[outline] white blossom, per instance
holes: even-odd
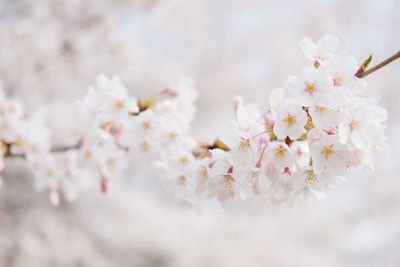
[[[311,105],[308,111],[312,119],[314,126],[320,129],[328,129],[333,128],[339,125],[343,116],[342,113],[341,109],[332,107],[325,106]]]
[[[322,174],[345,174],[347,167],[347,156],[349,152],[348,148],[344,145],[340,143],[339,137],[336,135],[329,135],[324,137],[320,140],[313,143],[310,148],[310,154],[313,161],[313,165],[314,171],[317,175]]]
[[[342,142],[346,142],[350,140],[351,142],[356,148],[366,152],[381,150],[385,150],[386,145],[383,143],[386,139],[384,132],[385,127],[383,124],[387,117],[387,113],[385,109],[368,102],[364,102],[357,106],[347,110],[347,116],[339,127],[339,132]]]
[[[270,111],[275,115],[289,105],[292,104],[293,100],[292,99],[288,99],[286,95],[285,94],[285,89],[283,88],[276,88],[270,92]]]
[[[234,165],[245,162],[250,163],[255,162],[257,158],[257,153],[258,151],[257,144],[249,133],[236,128],[234,128],[228,133],[224,135],[219,139],[230,148],[229,155],[230,162]]]
[[[293,177],[293,197],[294,197],[293,201],[301,201],[310,202],[315,200],[320,201],[326,199],[326,194],[323,190],[322,185],[319,178],[310,167],[306,167],[299,170]]]
[[[241,97],[236,97],[234,101],[234,105],[236,117],[236,124],[238,128],[244,131],[248,131],[254,133],[261,132],[263,129],[263,118],[261,113],[258,107],[255,103],[250,103],[244,104],[244,103]]]
[[[329,103],[330,100],[329,95],[332,91],[333,83],[330,74],[326,68],[317,68],[310,66],[308,66],[303,69],[302,77],[291,76],[286,80],[285,85],[289,92],[296,102],[302,105],[307,107],[312,104],[323,105]]]
[[[234,169],[234,175],[239,183],[243,189],[247,197],[264,196],[268,192],[270,188],[271,182],[268,178],[267,175],[261,166],[244,165]]]
[[[275,169],[281,170],[285,168],[286,167],[291,167],[294,163],[294,157],[292,152],[288,145],[282,142],[280,142],[274,141],[276,142],[272,142],[268,143],[265,156],[266,160],[266,164],[274,168]]]
[[[338,98],[340,95],[349,101],[353,95],[358,94],[365,90],[366,86],[366,82],[359,78],[354,75],[357,71],[359,67],[359,63],[354,57],[348,56],[339,56],[329,60],[327,63],[327,67],[329,70],[332,80],[334,88],[333,92],[335,97]]]
[[[298,139],[305,131],[304,127],[307,122],[307,115],[300,105],[290,105],[284,110],[283,110],[277,115],[273,130],[275,134],[278,138],[282,140],[288,137],[292,140]]]
[[[117,76],[110,79],[105,76],[100,75],[96,79],[95,87],[90,87],[88,92],[81,104],[93,112],[95,117],[99,122],[100,124],[109,122],[115,119],[122,121],[127,119],[130,115],[139,111],[139,110],[136,98],[129,96],[128,92]]]
[[[307,58],[308,58],[315,61],[322,62],[330,58],[336,54],[337,47],[338,43],[338,41],[337,37],[329,34],[328,35],[324,35],[321,39],[316,42],[318,43],[314,43],[310,38],[306,37],[300,42],[300,46]]]

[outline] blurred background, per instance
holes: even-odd
[[[131,92],[139,98],[153,95],[182,77],[194,78],[200,93],[197,115],[191,132],[197,139],[210,141],[221,131],[232,117],[231,101],[234,94],[265,107],[269,104],[269,92],[282,84],[288,75],[299,74],[306,61],[297,44],[305,35],[316,40],[328,32],[339,37],[339,48],[355,56],[361,61],[373,54],[373,65],[400,50],[400,2],[393,0],[348,1],[332,0],[281,1],[267,0],[112,0],[0,0],[0,79],[7,94],[19,97],[29,109],[45,105],[49,112],[55,143],[69,143],[76,124],[73,110],[77,99],[81,98],[97,74],[119,75]],[[369,88],[366,94],[381,97],[381,103],[389,112],[387,135],[391,150],[376,161],[376,172],[358,177],[330,192],[326,201],[309,206],[288,208],[251,204],[223,209],[211,201],[199,212],[175,207],[160,194],[161,189],[153,186],[151,175],[129,174],[128,181],[114,184],[110,194],[104,196],[94,190],[81,195],[77,202],[53,208],[43,194],[34,193],[29,168],[20,160],[9,160],[3,177],[4,185],[0,192],[0,266],[30,267],[63,266],[123,266],[396,266],[400,266],[400,178],[399,174],[400,132],[400,62],[395,62],[367,78]]]

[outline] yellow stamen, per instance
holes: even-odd
[[[146,130],[150,129],[151,127],[151,123],[147,121],[144,121],[142,124],[143,129]]]
[[[84,156],[87,158],[91,158],[93,155],[92,151],[88,149],[86,151],[85,149]]]
[[[228,174],[229,175],[224,175],[222,180],[221,182],[222,186],[226,189],[231,189],[233,184],[233,178],[232,176]]]
[[[247,177],[248,177],[251,184],[253,184],[253,185],[258,183],[259,179],[259,172],[255,171],[251,171],[248,175]]]
[[[292,115],[288,115],[286,119],[285,118],[285,122],[286,122],[288,127],[290,127],[294,125],[297,121],[296,116]]]
[[[182,156],[181,158],[180,156],[179,162],[183,165],[185,165],[189,163],[189,160],[187,156]]]
[[[307,171],[306,177],[305,180],[307,184],[314,185],[318,183],[319,183],[319,179],[318,178],[313,171]]]
[[[123,100],[117,100],[114,102],[114,106],[118,109],[122,109],[124,107],[125,103]]]
[[[329,157],[333,156],[334,152],[333,145],[329,145],[331,146],[324,146],[322,152],[322,153],[325,158],[326,159],[331,158]]]
[[[324,113],[329,111],[330,110],[326,107],[318,106],[316,106],[316,112],[320,113]]]
[[[238,147],[238,149],[242,151],[246,151],[246,150],[250,149],[249,139],[243,139],[239,142]]]
[[[14,144],[14,146],[19,148],[23,147],[25,143],[23,139],[19,138],[17,138]]]
[[[281,146],[275,150],[275,156],[280,159],[281,159],[285,158],[286,154],[286,150]]]
[[[207,168],[203,167],[202,167],[200,171],[200,177],[204,179],[208,179],[209,175],[208,174]]]
[[[311,95],[313,95],[315,92],[316,91],[316,87],[314,83],[308,83],[306,82],[305,84],[306,88],[305,86],[305,91]]]
[[[353,120],[350,124],[351,131],[353,131],[361,128],[361,123],[358,121]]]

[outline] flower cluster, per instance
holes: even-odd
[[[40,191],[44,190],[48,192],[52,204],[57,205],[60,200],[60,194],[66,200],[71,201],[75,199],[77,194],[78,175],[80,174],[75,150],[69,148],[65,152],[63,148],[52,148],[51,139],[51,131],[46,125],[45,109],[40,109],[31,113],[24,110],[23,105],[19,100],[11,98],[5,97],[3,90],[0,87],[0,172],[4,170],[5,164],[4,159],[8,157],[15,158],[24,158],[32,169],[35,188]]]
[[[122,176],[127,167],[132,164],[152,165],[160,170],[161,176],[175,193],[176,199],[182,203],[193,205],[205,198],[216,198],[222,202],[240,200],[259,199],[274,203],[291,203],[303,199],[323,198],[326,189],[351,176],[358,169],[372,170],[373,155],[386,149],[383,123],[386,119],[386,111],[373,100],[359,97],[366,87],[366,82],[355,76],[359,66],[356,59],[344,53],[337,53],[337,38],[328,34],[316,43],[307,38],[302,40],[301,47],[306,57],[310,59],[310,65],[305,67],[300,76],[289,76],[283,87],[272,90],[269,109],[262,111],[254,103],[246,104],[239,96],[234,99],[235,120],[230,123],[228,128],[213,144],[202,144],[187,135],[194,115],[197,93],[191,80],[182,80],[177,85],[165,88],[159,95],[151,99],[139,100],[129,95],[128,91],[117,77],[111,79],[100,75],[79,105],[82,116],[81,123],[86,126],[77,145],[66,149],[51,148],[48,129],[43,125],[43,112],[37,112],[30,116],[24,113],[20,102],[0,96],[0,139],[2,143],[1,155],[24,155],[33,168],[37,187],[48,191],[52,204],[57,204],[62,196],[65,200],[74,200],[79,188],[95,183],[100,185],[101,191],[107,192],[111,180]],[[5,167],[1,160],[0,169]]]
[[[80,150],[82,159],[92,176],[97,176],[101,182],[102,191],[107,191],[109,180],[120,176],[129,162],[146,164],[166,158],[174,151],[180,149],[191,150],[195,144],[193,140],[185,136],[195,111],[194,102],[197,97],[197,93],[192,87],[192,82],[188,80],[183,80],[175,86],[164,89],[156,100],[137,101],[134,97],[129,96],[128,92],[117,77],[110,79],[100,75],[96,81],[96,86],[90,88],[88,93],[80,104],[86,116],[89,130],[84,133]]]
[[[286,80],[284,88],[273,89],[270,99],[270,109],[266,112],[261,112],[255,104],[244,104],[240,97],[234,100],[236,119],[225,133],[221,135],[215,147],[195,158],[190,151],[180,152],[170,165],[169,173],[184,190],[182,197],[190,200],[191,196],[188,191],[194,192],[203,197],[216,197],[222,201],[238,199],[242,200],[258,198],[273,203],[292,203],[297,200],[306,199],[323,198],[326,189],[351,176],[353,172],[359,169],[373,169],[372,160],[374,155],[386,149],[383,123],[386,119],[386,110],[377,105],[374,100],[363,98],[358,95],[366,89],[366,82],[355,76],[359,66],[356,59],[344,53],[337,53],[337,38],[331,35],[326,35],[316,43],[307,38],[303,39],[300,45],[306,57],[310,59],[311,65],[304,68],[300,76],[291,76]],[[181,163],[178,168],[175,162]]]
[[[48,153],[51,149],[50,138],[50,129],[47,128],[45,124],[45,114],[43,109],[30,114],[24,111],[23,105],[19,100],[5,97],[2,87],[0,89],[0,172],[4,170],[5,167],[4,158],[11,155],[16,157],[21,156],[25,157],[29,164],[34,165],[41,161],[42,156]]]

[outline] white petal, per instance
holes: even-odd
[[[328,35],[324,35],[317,43],[319,50],[329,53],[335,53],[337,48],[338,43],[338,39],[337,37],[333,35],[327,34]]]
[[[317,54],[317,48],[315,44],[310,38],[306,37],[302,39],[302,40],[299,44],[299,45],[306,57],[312,60],[314,60]]]

